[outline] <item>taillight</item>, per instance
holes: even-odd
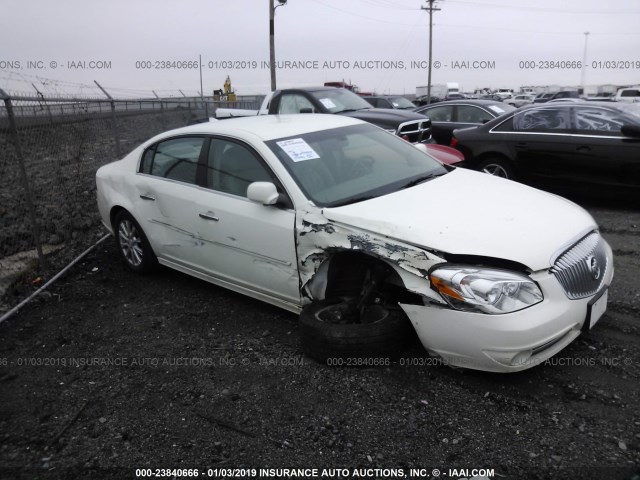
[[[459,143],[457,138],[454,136],[453,135],[450,144],[451,147],[455,148],[458,144]]]

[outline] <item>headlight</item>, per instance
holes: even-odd
[[[451,307],[460,310],[483,313],[500,314],[514,312],[536,304],[543,300],[543,295],[536,283],[526,276],[520,274],[502,270],[457,266],[445,266],[435,269],[430,275],[431,284]]]

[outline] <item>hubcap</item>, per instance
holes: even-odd
[[[483,172],[492,175],[497,176],[503,178],[509,178],[508,174],[504,167],[500,165],[496,164],[488,164],[483,168]]]
[[[142,264],[143,258],[142,242],[138,231],[134,224],[130,220],[126,219],[120,223],[118,233],[121,251],[126,261],[132,266],[137,267]]]

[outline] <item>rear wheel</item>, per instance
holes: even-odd
[[[495,158],[490,158],[483,161],[478,165],[478,170],[485,173],[507,179],[514,180],[515,176],[514,168],[513,167],[508,160],[503,159],[494,157]]]
[[[135,219],[127,212],[123,210],[116,215],[114,222],[114,228],[116,241],[120,255],[126,266],[133,271],[140,273],[146,273],[152,270],[157,264],[157,259],[142,229]]]

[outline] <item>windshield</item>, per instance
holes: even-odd
[[[327,108],[330,113],[334,113],[373,108],[368,102],[357,95],[347,90],[338,88],[310,92],[315,98]]]
[[[404,97],[389,97],[388,100],[390,101],[394,108],[399,109],[407,109],[412,108],[410,109],[416,108],[414,104]]]
[[[431,177],[444,174],[448,171],[437,161],[403,140],[372,125],[365,124],[320,131],[265,142],[287,169],[306,196],[318,206],[325,207],[337,206],[352,203],[387,194],[410,186],[414,182],[424,181]]]

